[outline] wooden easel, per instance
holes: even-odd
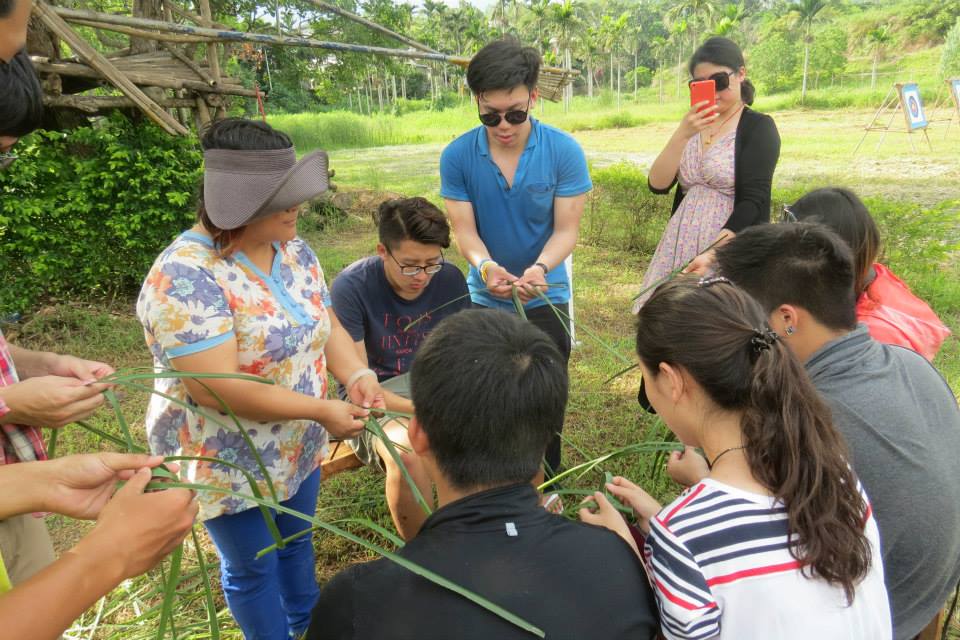
[[[914,152],[918,150],[912,134],[917,130],[921,130],[931,152],[932,146],[928,135],[926,123],[919,127],[912,126],[907,107],[904,103],[903,88],[911,85],[907,83],[896,83],[889,91],[870,123],[864,129],[864,134],[852,154],[856,155],[870,131],[878,131],[882,133],[881,137],[877,144],[876,148],[878,152],[888,133],[908,133],[911,146]],[[905,131],[893,125],[895,119],[898,113],[902,113],[905,121]],[[888,114],[889,118],[884,125],[882,121]],[[922,109],[922,102],[919,107]]]
[[[945,118],[946,124],[944,139],[948,134],[951,125],[955,119],[960,129],[960,78],[947,79],[945,82],[949,96],[945,102],[951,106],[949,117]]]

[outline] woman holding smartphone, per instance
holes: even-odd
[[[743,55],[739,47],[727,38],[711,37],[697,49],[689,62],[690,84],[713,80],[715,100],[700,100],[693,105],[651,167],[648,178],[649,189],[655,193],[666,194],[678,183],[671,217],[644,277],[642,290],[646,290],[692,260],[686,271],[705,273],[712,262],[712,248],[726,242],[744,228],[769,221],[772,178],[780,153],[780,138],[773,118],[750,109],[756,91],[746,75]],[[652,293],[652,289],[636,300],[634,314]]]

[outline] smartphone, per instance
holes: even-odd
[[[716,104],[716,85],[714,79],[690,82],[691,106],[707,100],[708,104],[701,108],[700,111]]]

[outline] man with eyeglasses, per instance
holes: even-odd
[[[418,197],[385,201],[379,206],[377,255],[361,259],[346,267],[334,280],[331,291],[333,306],[342,325],[352,337],[359,355],[377,375],[385,392],[388,410],[413,413],[407,373],[419,346],[440,320],[470,306],[466,283],[460,269],[444,260],[443,250],[450,246],[450,228],[442,212],[426,199]],[[350,441],[359,458],[366,464],[383,467],[386,472],[386,498],[395,526],[404,539],[413,539],[426,516],[392,457],[378,438],[366,431]],[[401,445],[401,458],[424,496],[432,497],[432,487],[416,455],[410,452],[405,426],[396,421],[382,420],[384,430],[393,441]]]
[[[488,44],[470,60],[466,79],[475,99],[482,125],[460,136],[445,149],[440,160],[441,192],[462,254],[471,265],[467,280],[475,306],[514,311],[513,291],[523,303],[527,319],[553,338],[566,362],[569,358],[571,344],[569,323],[570,281],[564,262],[576,245],[587,192],[593,189],[584,154],[578,143],[569,135],[530,116],[536,104],[540,57],[537,51],[509,38]],[[556,470],[560,464],[560,440],[557,434],[547,449],[548,470]],[[542,298],[548,298],[563,320]]]

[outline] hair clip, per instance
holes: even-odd
[[[768,328],[764,329],[754,329],[750,342],[754,353],[759,354],[770,349],[774,342],[779,339],[779,335],[771,329]]]
[[[721,276],[712,276],[710,277],[702,277],[698,282],[698,287],[704,288],[720,283],[724,283],[728,284],[733,285],[733,282],[729,279],[725,277]]]

